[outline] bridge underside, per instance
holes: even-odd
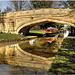
[[[28,35],[29,34],[29,30],[33,27],[37,25],[39,25],[51,22],[60,23],[64,25],[65,24],[73,26],[71,25],[74,25],[68,22],[65,22],[57,20],[45,19],[44,20],[40,20],[29,23],[30,24],[26,24],[20,25],[22,26],[18,28],[17,33],[18,35],[18,33],[22,33],[24,35]]]
[[[29,31],[32,27],[43,24],[48,23],[48,21],[43,21],[45,22],[34,23],[36,24],[31,24],[27,26],[26,26],[21,29],[20,30],[18,33],[23,33],[23,35],[28,35],[29,33]]]

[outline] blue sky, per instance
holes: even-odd
[[[5,7],[6,8],[7,6],[11,6],[8,4],[10,3],[8,2],[12,0],[3,0],[4,1],[0,0],[0,10],[3,11]],[[59,7],[58,5],[58,3],[53,4],[54,8],[55,6]],[[65,7],[63,5],[61,6],[60,7]],[[28,1],[30,0],[26,0]]]
[[[1,13],[8,5],[10,8],[10,3],[8,2],[12,0],[2,0],[4,1],[0,0],[0,7]],[[29,1],[30,0],[28,0],[28,1]]]
[[[8,1],[0,1],[0,10],[2,10],[3,12],[4,8],[6,8],[8,5],[9,7]]]

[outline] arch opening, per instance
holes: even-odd
[[[26,24],[24,23],[17,28],[17,33],[22,33],[24,35],[28,35],[29,33],[29,31],[32,27],[37,26],[48,23],[52,23],[50,22],[60,24],[62,25],[67,24],[68,25],[72,25],[72,24],[67,22],[55,20],[47,19],[41,19],[43,20],[34,21]]]
[[[29,30],[33,27],[35,26],[39,26],[41,24],[48,23],[48,21],[40,21],[42,22],[38,22],[25,25],[26,24],[22,25],[24,26],[22,27],[19,29],[18,29],[17,33],[20,33],[24,35],[28,35],[29,34]]]

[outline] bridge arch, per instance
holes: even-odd
[[[4,15],[2,18],[4,22],[5,26],[5,29],[2,29],[2,32],[9,33],[9,32],[13,34],[18,34],[20,30],[24,29],[22,30],[27,29],[24,31],[28,31],[31,27],[36,25],[37,23],[37,25],[41,23],[48,22],[54,22],[61,23],[73,26],[74,28],[75,26],[75,9],[68,8],[62,9],[64,8],[55,8],[57,9],[53,8],[44,8],[46,9],[42,8],[40,9],[27,10],[21,11],[14,11],[6,13]],[[1,20],[0,22],[2,23]]]
[[[72,26],[74,26],[74,24],[69,22],[63,21],[64,20],[60,21],[62,20],[52,19],[42,19],[40,20],[39,20],[28,23],[23,22],[20,26],[19,24],[19,28],[18,26],[16,30],[17,35],[20,31],[24,32],[25,35],[28,34],[30,29],[34,26],[45,23],[52,22],[61,23],[66,24]]]

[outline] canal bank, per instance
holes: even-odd
[[[0,42],[10,42],[19,41],[23,41],[32,39],[38,37],[36,36],[26,36],[20,35],[12,34],[0,33]]]
[[[12,39],[0,39],[0,42],[8,42],[19,41],[23,41],[33,39],[37,37],[28,37],[26,38],[18,38],[14,39],[16,38]]]

